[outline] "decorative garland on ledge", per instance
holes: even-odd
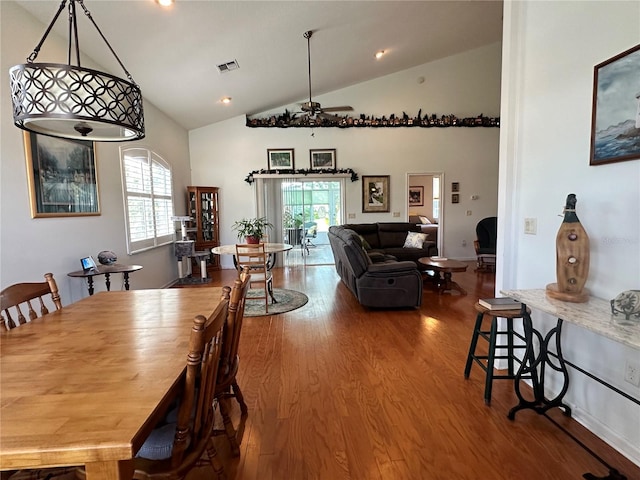
[[[251,185],[254,181],[254,175],[261,174],[300,175],[305,175],[303,176],[318,174],[350,174],[350,179],[353,183],[359,179],[357,174],[352,168],[348,168],[346,169],[289,169],[267,170],[268,169],[255,170],[251,172],[245,177],[244,181]]]
[[[394,128],[399,127],[443,128],[448,127],[500,127],[500,117],[487,117],[482,114],[475,117],[459,118],[452,114],[439,116],[435,114],[422,116],[420,109],[416,117],[409,117],[404,111],[401,117],[391,114],[388,118],[384,116],[380,117],[367,116],[361,113],[358,118],[346,115],[338,117],[334,120],[326,117],[311,118],[307,115],[299,116],[286,110],[284,114],[261,118],[250,118],[246,115],[246,126],[252,128],[300,128],[335,127],[339,128],[362,127],[371,127],[375,128],[386,127]]]

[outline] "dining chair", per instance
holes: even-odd
[[[218,429],[213,431],[215,435],[226,434],[229,442],[232,454],[237,457],[240,453],[239,444],[242,438],[244,421],[249,412],[236,378],[239,364],[238,348],[243,321],[246,296],[249,288],[250,278],[249,269],[245,267],[239,277],[235,281],[230,296],[229,310],[226,323],[219,371],[216,386],[216,396],[223,421],[224,430]],[[241,420],[237,430],[233,425],[230,414],[230,406],[228,400],[234,397],[240,406]]]
[[[183,479],[193,468],[206,462],[199,461],[205,452],[217,479],[225,479],[224,469],[213,442],[213,429],[215,421],[215,389],[223,343],[224,326],[227,319],[229,303],[228,288],[227,295],[223,297],[213,313],[207,318],[201,315],[196,316],[193,322],[186,359],[186,367],[176,418],[170,420],[171,412],[149,435],[138,452],[134,460],[134,479],[143,480],[159,479],[168,480]],[[83,473],[77,476],[83,478]]]
[[[40,316],[50,313],[45,301],[49,298],[56,310],[60,310],[62,307],[57,285],[52,273],[45,273],[45,282],[25,283],[20,283],[12,285],[4,289],[0,293],[0,302],[1,320],[6,330],[10,330],[27,322],[26,313],[30,322],[39,316],[36,312],[32,303],[39,304]],[[26,312],[22,311],[26,308]]]
[[[272,303],[276,303],[273,292],[272,277],[271,271],[267,267],[267,256],[264,242],[257,244],[236,244],[236,259],[238,268],[248,267],[250,275],[249,288],[257,284],[262,286],[263,290],[263,295],[259,296],[252,295],[251,299],[264,299],[265,303],[265,313],[268,313],[268,300],[271,296]]]

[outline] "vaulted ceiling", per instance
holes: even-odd
[[[309,0],[287,1],[235,1],[177,0],[171,8],[162,8],[154,0],[85,0],[85,5],[111,45],[142,91],[145,98],[189,130],[244,114],[254,114],[280,106],[308,100],[307,42],[302,33],[311,29],[312,92],[315,96],[498,41],[502,35],[502,1],[465,0],[427,1],[321,1]],[[105,70],[125,78],[124,73],[80,8],[78,9],[80,48]],[[59,1],[22,0],[17,3],[43,23],[43,34],[58,8]],[[216,65],[236,60],[240,68],[221,74]],[[67,23],[63,14],[56,24],[55,32],[66,39]],[[379,61],[373,57],[379,49],[387,53]],[[38,60],[47,61],[46,43]],[[219,101],[226,96],[233,99],[227,106]],[[33,38],[34,47],[41,38]],[[65,57],[55,62],[66,63]]]

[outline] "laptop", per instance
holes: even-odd
[[[81,259],[81,262],[83,270],[86,273],[93,271],[97,271],[97,267],[95,261],[92,256],[88,256],[90,257],[85,257]]]

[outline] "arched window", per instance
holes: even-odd
[[[172,174],[170,165],[154,152],[146,148],[138,147],[121,148],[121,162],[127,237],[127,252],[131,254],[170,243],[174,240],[174,222],[170,219],[173,215]]]

